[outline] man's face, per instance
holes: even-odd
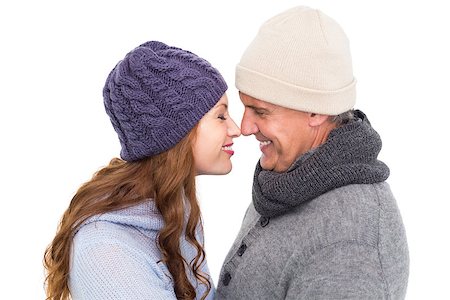
[[[285,172],[299,156],[310,150],[314,144],[315,136],[314,127],[309,126],[310,113],[303,112],[289,109],[256,99],[246,94],[240,93],[240,98],[245,107],[241,125],[241,133],[246,136],[253,134],[260,143],[260,147],[262,154],[260,162],[263,169],[278,172]]]

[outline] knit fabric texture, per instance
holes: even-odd
[[[255,98],[281,106],[296,110],[329,115],[337,115],[348,110],[354,106],[356,99],[356,81],[353,75],[351,57],[348,38],[338,23],[321,11],[301,6],[292,8],[275,16],[267,21],[261,26],[257,35],[245,51],[236,69],[236,86],[238,90]]]
[[[262,169],[259,163],[256,168],[253,187],[253,200],[256,210],[263,216],[272,217],[283,213],[305,202],[315,198],[333,189],[350,184],[371,184],[385,181],[389,175],[389,168],[382,162],[377,159],[382,145],[379,134],[372,128],[369,121],[363,112],[355,110],[355,120],[331,131],[325,143],[301,156],[285,173],[279,173]]]
[[[69,288],[73,299],[95,300],[100,299],[122,300],[141,299],[176,299],[172,277],[165,264],[161,262],[162,256],[156,242],[158,234],[165,224],[153,200],[148,201],[132,207],[91,217],[78,229],[74,237],[71,255],[71,264],[69,276]],[[197,251],[183,236],[180,240],[180,249],[183,257],[188,263],[194,259]],[[196,299],[200,299],[207,288],[198,282],[188,267],[186,271],[191,283],[196,290]],[[209,276],[209,271],[205,260],[200,270]],[[197,236],[198,241],[203,242],[203,233],[198,229]],[[214,285],[213,287],[206,299],[212,299],[214,295]]]
[[[253,203],[249,206],[240,231],[224,262],[217,288],[215,299],[222,300],[250,299],[267,300],[348,300],[377,299],[392,300],[405,299],[409,272],[409,258],[407,240],[400,212],[389,186],[386,182],[370,184],[353,184],[334,189],[310,201],[305,202],[276,217],[270,218],[262,216],[255,210]]]
[[[384,299],[389,300],[405,298],[409,273],[409,256],[406,235],[399,209],[388,184],[385,180],[389,174],[388,166],[376,159],[381,147],[381,140],[361,111],[357,113],[358,119],[332,131],[326,142],[311,152],[304,154],[284,174],[262,170],[258,164],[254,179],[253,200],[244,218],[241,229],[223,264],[215,299],[307,300],[312,299]]]
[[[157,41],[151,41],[143,44],[131,51],[115,67],[110,73],[103,88],[104,106],[121,143],[121,158],[127,161],[136,161],[165,151],[175,146],[220,99],[227,90],[226,82],[218,71],[207,61],[191,52],[167,45]]]

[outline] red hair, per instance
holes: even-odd
[[[112,159],[108,166],[95,173],[92,179],[81,186],[72,199],[68,208],[64,213],[58,227],[57,233],[52,242],[45,251],[44,263],[47,273],[46,280],[46,289],[47,299],[70,299],[70,291],[68,285],[68,280],[70,260],[70,251],[74,233],[81,223],[92,216],[133,206],[151,198],[155,201],[157,207],[162,215],[165,224],[159,234],[157,242],[163,258],[161,262],[165,263],[173,278],[175,293],[178,299],[195,299],[196,293],[186,274],[186,267],[190,268],[198,281],[207,286],[207,290],[201,297],[205,299],[211,288],[209,276],[201,272],[200,268],[205,258],[203,246],[195,237],[197,226],[201,226],[201,219],[200,210],[196,196],[194,159],[192,149],[192,142],[195,138],[196,126],[188,135],[173,148],[158,155],[135,162],[127,162],[118,158]],[[193,262],[187,262],[181,254],[179,243],[185,220],[185,203],[186,199],[189,206],[189,216],[184,234],[188,242],[196,248],[197,254]]]

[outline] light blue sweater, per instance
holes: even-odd
[[[153,201],[149,200],[139,205],[129,208],[92,217],[85,222],[75,234],[73,243],[69,279],[69,288],[73,299],[112,299],[116,300],[151,299],[176,299],[173,284],[172,277],[165,264],[161,263],[161,254],[155,242],[159,231],[163,226],[163,220]],[[181,251],[188,263],[196,256],[196,249],[183,238],[180,242]],[[196,289],[197,299],[201,298],[206,288],[203,284],[199,285],[192,274],[188,272],[188,277]],[[214,296],[214,286],[206,298],[211,300]],[[205,262],[202,268],[203,272],[209,274],[209,271]],[[199,241],[203,241],[203,235],[198,234]]]

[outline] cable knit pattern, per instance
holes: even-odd
[[[153,201],[149,200],[139,205],[118,211],[95,216],[91,218],[82,225],[75,234],[72,250],[69,278],[69,286],[73,299],[112,299],[116,300],[151,299],[176,299],[171,275],[166,266],[161,262],[161,254],[157,246],[156,241],[159,230],[163,228],[164,222]],[[181,238],[180,247],[183,257],[189,262],[195,258],[196,250],[185,238]],[[199,284],[188,268],[188,278],[196,289],[197,299],[201,298],[206,288],[203,284]],[[201,269],[206,274],[210,274],[205,261]],[[206,298],[211,300],[214,295],[214,287]],[[203,235],[198,231],[198,240],[203,242]]]
[[[301,204],[336,188],[352,184],[371,184],[385,181],[389,175],[389,168],[382,162],[376,159],[382,145],[379,135],[371,126],[366,116],[361,111],[355,110],[358,119],[332,131],[323,145],[303,155],[284,173],[279,173],[263,170],[258,162],[254,176],[253,193],[253,201],[256,209],[262,216],[271,217],[279,215]]]
[[[122,147],[121,156],[124,160],[134,161],[166,151],[178,143],[195,125],[219,100],[227,90],[227,86],[221,74],[205,60],[190,52],[155,41],[151,41],[141,45],[130,52],[116,65],[107,78],[103,92],[105,109],[119,138]]]

